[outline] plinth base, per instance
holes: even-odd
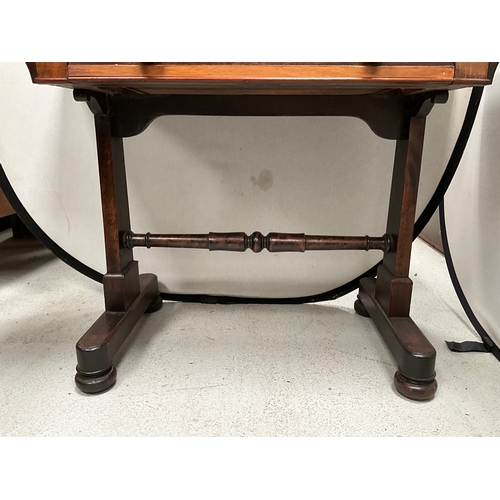
[[[410,399],[419,401],[431,399],[437,391],[437,383],[435,379],[435,364],[436,352],[434,348],[410,317],[388,317],[383,308],[376,298],[376,280],[372,278],[363,278],[360,282],[358,301],[362,304],[355,305],[356,312],[363,315],[364,309],[374,322],[398,363],[398,370],[395,376],[395,386],[399,393]]]

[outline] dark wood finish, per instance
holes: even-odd
[[[113,108],[112,121],[112,134],[121,137],[130,137],[142,133],[156,117],[168,115],[252,116],[343,116],[356,117],[365,121],[376,135],[387,139],[399,139],[405,134],[404,126],[410,98],[403,95],[391,96],[368,96],[364,95],[344,96],[312,95],[308,96],[270,95],[261,96],[251,95],[194,95],[154,96],[116,95],[109,98],[110,104]],[[75,92],[77,98],[91,100],[95,94],[80,90]]]
[[[435,377],[435,350],[409,316],[412,289],[409,268],[426,117],[434,105],[446,101],[449,90],[491,84],[497,63],[158,63],[27,63],[34,83],[63,86],[74,90],[75,99],[86,101],[95,116],[106,250],[107,272],[104,281],[106,311],[77,344],[78,365],[76,383],[84,392],[95,393],[109,388],[117,378],[112,359],[144,311],[151,312],[161,307],[156,276],[140,274],[132,253],[133,246],[159,246],[183,248],[206,248],[210,250],[296,251],[336,249],[379,249],[386,253],[376,279],[361,279],[359,295],[354,307],[359,314],[372,318],[398,363],[394,382],[399,393],[410,399],[423,400],[432,398],[437,388]],[[130,225],[122,138],[140,134],[157,116],[177,114],[243,116],[352,116],[364,120],[378,136],[397,141],[386,234],[381,238],[272,233],[265,236],[260,233],[213,233],[193,235],[133,234]]]
[[[354,303],[354,308],[356,313],[364,317],[370,317],[370,315],[360,299],[359,295],[358,293],[357,299]]]
[[[26,226],[20,218],[17,213],[9,217],[10,221],[10,225],[12,229],[12,234],[14,239],[30,238],[34,238],[34,236],[31,232]]]
[[[75,382],[77,387],[83,392],[90,394],[94,394],[101,393],[111,388],[115,384],[117,374],[116,367],[112,366],[106,371],[89,374],[84,373],[86,372],[81,372],[77,365],[77,372],[75,376]]]
[[[131,261],[121,272],[115,273],[106,273],[103,278],[103,285],[105,296],[105,302],[106,310],[112,312],[122,312],[126,311],[140,294],[139,279],[139,270],[137,261]]]
[[[465,84],[471,86],[478,86],[485,85],[485,80],[492,80],[497,63],[479,62],[457,62],[455,65],[455,73],[454,77],[456,84]]]
[[[100,182],[107,267],[107,273],[118,273],[132,261],[132,251],[120,246],[119,237],[121,233],[130,229],[130,222],[123,147],[123,141],[121,137],[111,136],[110,114],[107,109],[94,108]]]
[[[308,235],[301,233],[294,234],[280,233],[270,233],[265,236],[258,231],[248,235],[242,232],[226,233],[216,233],[185,235],[168,235],[147,233],[143,234],[135,234],[131,231],[123,234],[123,246],[127,248],[141,247],[188,248],[207,249],[211,251],[235,251],[242,252],[248,249],[258,253],[265,249],[271,252],[303,252],[313,250],[381,250],[388,253],[392,242],[389,236],[376,237],[362,236],[358,237],[352,236],[330,236]]]
[[[386,233],[394,240],[390,251],[385,254],[382,265],[378,268],[377,298],[388,316],[408,316],[410,308],[412,281],[408,278],[419,181],[425,129],[425,115],[430,111],[421,107],[412,111],[414,115],[409,118],[408,138],[397,141],[396,148]]]
[[[385,256],[383,264],[397,277],[407,276],[409,268],[409,260],[413,236],[413,229],[420,172],[425,126],[425,118],[417,118],[411,117],[408,138],[397,142],[387,225],[387,233],[396,238],[394,250]]]
[[[79,89],[74,91],[75,100],[86,101],[93,112],[98,114],[103,106],[111,108],[110,121],[111,133],[113,137],[131,137],[142,133],[154,119],[160,116],[173,115],[246,116],[344,116],[360,118],[367,123],[375,134],[386,139],[399,139],[407,137],[409,111],[415,107],[427,113],[435,103],[445,103],[448,97],[447,91],[433,91],[410,96],[402,94],[374,96],[359,95],[349,96],[290,96],[286,95],[260,96],[253,95],[241,96],[213,95],[161,96],[116,95],[103,97],[100,93]]]
[[[0,218],[1,218],[9,216],[16,214],[14,210],[8,201],[5,195],[1,189],[0,190]]]
[[[43,83],[54,85],[60,85],[67,86],[68,70],[68,63],[64,62],[28,62],[27,65],[32,79],[35,84],[38,80],[43,81]]]
[[[360,283],[359,303],[354,305],[356,310],[361,315],[369,315],[374,321],[398,363],[398,371],[395,377],[395,384],[398,391],[406,397],[417,400],[432,399],[437,389],[434,369],[436,353],[432,346],[410,318],[410,307],[413,282],[409,277],[410,261],[421,163],[423,148],[426,116],[432,110],[425,101],[421,106],[412,108],[408,126],[408,138],[397,140],[387,223],[387,231],[393,242],[377,271],[377,280],[362,279]]]
[[[116,381],[116,371],[113,366],[113,360],[122,345],[143,314],[152,303],[158,299],[158,287],[156,275],[144,274],[140,277],[140,293],[133,303],[124,312],[104,312],[86,333],[78,342],[76,347],[78,364],[75,379],[77,386],[84,392],[94,393],[103,391],[109,388]]]
[[[24,237],[34,237],[31,233],[20,219],[13,208],[2,190],[0,188],[0,232],[9,228],[13,229],[12,230],[13,239],[21,239]]]
[[[163,305],[163,300],[160,293],[153,300],[146,310],[145,309],[145,314],[151,314],[161,309]]]
[[[389,317],[377,298],[375,290],[378,284],[374,278],[364,278],[360,281],[359,298],[366,311],[375,323],[396,360],[398,364],[398,369],[395,375],[395,384],[398,391],[407,398],[417,400],[425,400],[430,399],[434,396],[437,389],[437,383],[435,379],[435,366],[436,352],[434,348],[409,316],[397,317]]]
[[[140,317],[155,300],[156,311],[158,307],[157,298],[159,294],[156,275],[139,275],[138,263],[134,261],[132,249],[121,246],[121,239],[124,232],[130,231],[130,221],[123,144],[123,139],[112,135],[111,128],[111,110],[106,96],[96,96],[89,100],[89,106],[95,116],[95,122],[106,256],[107,272],[103,278],[103,284],[105,303],[105,312],[77,344],[77,356],[78,362],[75,382],[82,391],[93,393],[105,390],[116,382],[116,370],[112,365],[112,359]]]

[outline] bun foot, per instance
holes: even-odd
[[[75,382],[77,387],[84,393],[93,394],[100,393],[110,388],[115,384],[117,372],[114,366],[111,366],[107,371],[90,374],[79,371],[77,366],[77,373],[75,376]]]
[[[162,295],[157,295],[145,311],[145,314],[150,314],[155,312],[161,309],[163,304],[163,300],[161,296]]]
[[[403,375],[398,370],[395,374],[394,378],[395,386],[398,392],[409,399],[417,401],[424,401],[433,398],[437,390],[437,382],[434,378],[424,381],[411,380]]]
[[[355,301],[354,306],[354,308],[357,314],[358,314],[364,317],[370,317],[365,307],[359,298]]]

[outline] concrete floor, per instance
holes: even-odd
[[[392,379],[397,366],[372,322],[353,313],[355,292],[329,303],[293,306],[215,305],[165,303],[161,311],[142,318],[117,359],[118,378],[114,389],[94,397],[78,392],[73,381],[76,361],[75,343],[104,309],[101,286],[67,266],[34,240],[13,240],[7,230],[0,237],[0,436],[500,436],[500,363],[489,353],[454,354],[447,349],[444,340],[464,341],[478,338],[464,314],[454,292],[442,256],[419,239],[414,245],[411,274],[414,284],[412,317],[437,349],[438,394],[432,401],[423,403],[406,400],[394,391]]]

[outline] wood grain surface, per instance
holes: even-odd
[[[341,63],[159,63],[135,62],[103,63],[82,62],[44,63],[27,63],[35,83],[52,84],[73,88],[100,90],[110,92],[121,92],[165,94],[174,93],[290,93],[301,94],[314,93],[331,94],[387,92],[397,90],[409,90],[418,91],[457,88],[478,85],[487,85],[491,83],[496,63],[397,63],[393,62]]]

